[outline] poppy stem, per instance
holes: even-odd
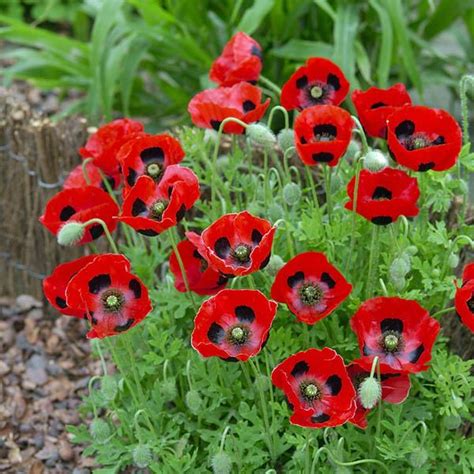
[[[275,106],[271,109],[267,123],[268,128],[271,128],[272,121],[275,113],[277,111],[281,111],[284,116],[285,125],[285,129],[289,129],[289,115],[287,110],[283,107],[279,105]]]
[[[330,225],[331,223],[332,207],[331,190],[332,178],[332,171],[330,167],[326,166],[324,169],[325,182],[326,194],[326,205],[328,216],[328,221]]]
[[[438,311],[431,315],[432,318],[435,318],[448,313],[453,312],[455,311],[455,307],[451,307]]]
[[[390,472],[384,463],[376,459],[365,459],[348,462],[342,462],[336,459],[331,451],[327,447],[323,446],[323,447],[319,448],[313,460],[313,466],[315,469],[318,458],[321,452],[326,451],[328,454],[328,456],[331,460],[333,462],[339,466],[353,466],[370,463],[376,464],[382,466],[386,472]],[[312,468],[312,472],[316,472],[313,470]]]
[[[118,204],[118,202],[116,197],[114,194],[112,186],[111,186],[109,181],[106,176],[101,169],[98,169],[100,175],[105,188],[110,196],[114,201],[114,202]]]
[[[93,161],[93,158],[86,158],[82,163],[82,171],[86,184],[90,186],[91,182],[89,175],[87,171],[87,164]]]
[[[287,180],[287,182],[291,182],[291,176],[288,164],[288,161],[291,155],[295,153],[296,148],[294,147],[290,147],[284,152],[283,157],[283,163],[285,174],[285,176]]]
[[[366,135],[363,127],[361,123],[357,117],[353,115],[351,115],[352,118],[356,126],[356,131],[359,135],[361,140],[362,147],[361,154],[363,156],[365,156],[369,150],[369,147]]]
[[[272,81],[264,76],[262,75],[261,74],[259,80],[270,89],[272,90],[279,95],[281,94],[281,88]]]
[[[379,237],[379,228],[377,224],[373,224],[370,249],[369,260],[369,264],[367,284],[366,293],[367,298],[370,298],[373,290],[374,282],[376,278],[377,274],[377,265],[379,257],[380,246]]]
[[[355,231],[357,211],[358,196],[360,179],[361,163],[361,156],[360,154],[356,160],[355,175],[355,181],[354,190],[352,215],[351,224],[351,237],[349,249],[349,254],[346,260],[345,272],[349,268],[352,261],[353,254],[355,258],[354,246],[355,248]]]
[[[468,98],[468,91],[470,87],[473,88],[474,86],[474,76],[470,75],[464,75],[461,79],[459,84],[460,88],[460,94],[461,108],[462,118],[463,140],[464,144],[470,143],[469,130],[469,121]]]
[[[82,224],[84,228],[92,224],[100,224],[103,229],[107,239],[114,253],[120,253],[116,244],[112,237],[110,232],[106,224],[102,219],[97,218],[93,218]]]

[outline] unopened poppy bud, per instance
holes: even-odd
[[[413,245],[406,248],[406,253],[412,256],[416,254],[417,254],[418,250],[416,246]]]
[[[367,409],[372,409],[377,403],[381,397],[381,386],[377,379],[374,377],[369,376],[361,383],[358,390],[359,398],[363,407]]]
[[[265,125],[258,123],[254,123],[247,126],[245,133],[248,139],[251,144],[264,146],[262,147],[266,148],[270,148],[274,147],[276,143],[276,139],[275,135],[272,130]]]
[[[280,204],[276,203],[272,203],[268,208],[268,216],[271,222],[275,222],[283,218],[284,214],[284,212],[283,208]]]
[[[278,272],[284,265],[284,262],[282,258],[278,255],[272,255],[270,258],[268,265],[265,268],[265,272],[269,274],[270,276],[275,277]]]
[[[359,152],[361,148],[359,142],[355,140],[351,140],[344,156],[344,158],[348,158],[353,159]]]
[[[410,454],[409,459],[411,466],[418,468],[422,467],[426,462],[428,458],[428,455],[426,451],[423,447],[418,447]]]
[[[277,138],[278,143],[282,151],[285,152],[290,148],[295,146],[294,134],[294,130],[292,129],[283,129],[278,133]]]
[[[374,172],[379,171],[385,168],[390,164],[385,154],[378,150],[370,150],[365,156],[363,161],[363,165],[365,169],[369,170]]]
[[[60,245],[65,246],[72,246],[76,244],[84,237],[85,230],[83,224],[78,222],[68,222],[60,229],[57,235],[57,241]]]
[[[207,143],[214,143],[217,141],[218,133],[216,130],[212,129],[206,129],[204,133],[204,142]]]
[[[465,179],[460,179],[459,182],[459,187],[461,191],[461,194],[466,195],[464,194],[468,194],[469,190],[469,186]]]
[[[410,271],[411,267],[409,259],[407,255],[403,255],[403,256],[395,258],[392,263],[390,267],[390,279],[404,278],[407,274]]]
[[[186,395],[185,401],[187,406],[193,414],[198,414],[202,405],[202,399],[199,393],[195,390],[190,390]]]
[[[301,189],[299,185],[295,183],[289,183],[284,186],[283,191],[283,197],[286,203],[290,206],[297,205],[300,201],[302,194]]]
[[[114,376],[106,375],[101,378],[101,393],[104,399],[109,402],[114,400],[117,394],[118,390],[118,384]]]
[[[401,291],[405,288],[406,284],[406,280],[404,277],[401,277],[397,278],[391,278],[391,282],[394,287],[397,291]]]
[[[134,449],[132,454],[134,463],[136,466],[143,469],[149,466],[153,459],[153,455],[151,449],[147,445],[143,444],[138,444]]]
[[[230,474],[232,467],[232,462],[230,457],[224,452],[220,452],[213,456],[211,461],[213,472],[215,474]]]
[[[441,271],[437,268],[432,270],[432,276],[436,277],[436,278],[440,276],[441,275]]]
[[[173,400],[176,398],[177,394],[176,384],[174,379],[169,378],[165,380],[160,384],[160,391],[161,395],[165,401],[168,401]]]
[[[458,415],[449,415],[444,418],[444,423],[445,425],[448,430],[454,430],[458,429],[461,425],[462,421],[462,418]]]
[[[448,264],[451,268],[455,268],[458,266],[459,262],[459,256],[455,253],[453,252],[449,255],[448,260]]]
[[[92,422],[89,429],[91,435],[94,440],[100,444],[105,443],[111,435],[111,431],[109,426],[107,422],[99,418],[95,418]]]

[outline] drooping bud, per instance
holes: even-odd
[[[426,451],[423,447],[418,447],[410,454],[409,459],[410,465],[416,468],[421,468],[426,462],[428,458],[428,455]]]
[[[218,133],[216,130],[212,129],[206,129],[204,133],[204,142],[206,143],[210,143],[208,142],[214,143],[217,141]]]
[[[459,262],[459,257],[456,253],[452,252],[451,252],[448,258],[448,264],[451,268],[455,268],[458,266]]]
[[[62,226],[57,235],[57,241],[60,245],[65,246],[72,246],[78,243],[83,237],[85,232],[84,225],[78,222],[69,222]]]
[[[173,378],[169,378],[165,380],[160,384],[160,391],[161,395],[165,401],[168,401],[173,400],[176,398],[177,394],[176,382]]]
[[[276,142],[276,137],[272,130],[265,125],[260,123],[255,123],[248,125],[245,133],[250,144],[263,146],[265,148],[269,149],[275,146]]]
[[[104,399],[108,402],[110,402],[114,400],[117,394],[118,390],[118,384],[115,377],[108,375],[104,375],[101,379],[101,393]]]
[[[230,457],[223,451],[216,454],[212,457],[211,463],[214,474],[230,474],[232,467],[232,461]]]
[[[411,269],[410,260],[407,254],[403,254],[402,256],[395,258],[390,266],[389,274],[391,279],[404,278]]]
[[[363,161],[363,165],[365,169],[369,170],[374,172],[379,171],[387,167],[389,163],[387,156],[379,150],[374,149],[368,152],[365,156]]]
[[[462,418],[458,415],[449,415],[444,417],[444,424],[448,430],[455,430],[459,428],[461,426],[462,422]]]
[[[351,140],[344,156],[343,159],[353,159],[359,152],[361,148],[361,147],[359,142],[355,140]]]
[[[299,203],[301,199],[302,193],[301,189],[299,185],[295,183],[289,183],[284,186],[283,191],[283,197],[286,203],[290,206],[294,206]]]
[[[417,254],[418,250],[416,246],[412,245],[406,248],[406,253],[412,256]]]
[[[272,277],[276,276],[276,275],[280,269],[284,266],[284,262],[282,258],[278,255],[272,255],[270,258],[268,265],[265,267],[264,271]]]
[[[284,214],[284,212],[283,207],[279,204],[274,202],[269,205],[268,210],[268,216],[271,222],[273,223],[283,218]]]
[[[406,279],[403,277],[399,277],[401,278],[391,278],[391,282],[394,287],[397,291],[401,291],[405,288],[406,284]]]
[[[378,380],[374,377],[369,376],[360,384],[358,390],[359,398],[363,407],[367,409],[371,409],[377,404],[381,397],[381,386]]]
[[[107,422],[99,418],[95,418],[92,422],[89,428],[89,431],[93,439],[100,444],[106,443],[111,435],[110,427]]]
[[[149,466],[153,459],[153,454],[151,450],[147,445],[143,444],[138,444],[134,449],[132,453],[134,464],[139,468],[143,469]]]
[[[294,130],[287,128],[289,129],[284,129],[279,132],[277,136],[277,140],[279,145],[281,149],[284,153],[290,148],[295,146],[294,134]]]
[[[187,406],[193,414],[198,414],[202,405],[202,399],[198,391],[194,390],[190,390],[186,395],[185,401]]]

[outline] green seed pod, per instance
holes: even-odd
[[[270,258],[268,265],[265,267],[264,271],[272,277],[276,276],[279,270],[283,267],[284,263],[283,259],[280,256],[276,255],[272,255]]]
[[[60,229],[57,235],[57,241],[59,245],[66,246],[72,246],[76,244],[83,238],[85,230],[83,223],[73,222],[68,222]]]
[[[186,395],[185,401],[187,406],[193,414],[198,414],[201,408],[202,404],[202,399],[198,391],[194,390],[190,390]]]
[[[265,148],[269,149],[275,146],[276,142],[276,137],[272,130],[265,125],[260,123],[255,123],[248,125],[245,132],[248,140],[250,144],[263,146]]]
[[[268,216],[271,222],[275,222],[284,217],[284,212],[283,207],[279,204],[275,203],[271,203],[268,208]]]
[[[292,129],[283,129],[278,133],[277,138],[278,143],[282,151],[285,152],[290,148],[295,146],[294,134],[294,130]]]
[[[426,451],[423,447],[418,447],[411,453],[409,457],[409,461],[411,465],[412,466],[416,468],[421,468],[426,462],[428,458],[428,455]]]
[[[232,467],[232,461],[230,457],[224,452],[220,452],[213,456],[211,461],[212,469],[214,474],[230,474]]]
[[[459,256],[455,253],[453,252],[449,254],[448,260],[448,264],[451,268],[455,268],[458,266],[459,262]]]
[[[455,430],[459,428],[461,426],[462,422],[462,418],[458,415],[450,415],[444,417],[444,423],[447,429],[450,430]]]
[[[153,454],[151,450],[148,446],[143,444],[138,444],[133,450],[132,454],[134,463],[137,467],[141,468],[145,468],[149,466],[153,459]]]
[[[432,276],[437,278],[438,277],[441,275],[441,271],[437,268],[432,270]]]
[[[367,409],[371,409],[377,404],[381,397],[382,390],[379,381],[374,377],[369,376],[360,384],[358,390],[359,398],[363,407]]]
[[[359,142],[355,140],[351,140],[344,156],[343,159],[354,159],[356,155],[360,152],[361,148],[360,144]]]
[[[96,442],[100,444],[104,444],[108,440],[111,435],[111,430],[109,424],[105,421],[99,418],[95,418],[92,422],[89,428],[89,431],[92,437]]]
[[[108,375],[104,375],[101,379],[101,393],[104,399],[108,402],[110,402],[114,400],[117,394],[118,390],[118,384],[116,380],[113,376]]]
[[[169,378],[162,382],[160,386],[160,393],[163,398],[163,400],[168,401],[173,400],[176,398],[177,394],[176,382],[173,378]]]
[[[459,182],[459,187],[462,194],[464,195],[468,194],[469,190],[469,186],[465,179],[460,179]]]
[[[389,163],[387,156],[379,150],[371,150],[366,154],[364,158],[363,163],[364,168],[373,172],[379,171],[387,167]]]
[[[294,206],[299,203],[301,199],[302,193],[301,189],[299,185],[295,183],[289,183],[284,186],[283,191],[283,197],[286,203],[290,206]]]
[[[401,256],[394,259],[391,265],[389,270],[391,278],[401,278],[405,277],[408,272],[410,271],[411,267],[409,257],[405,254]]]
[[[399,278],[391,278],[391,280],[392,284],[397,291],[401,291],[405,288],[406,284],[406,279],[403,277]]]

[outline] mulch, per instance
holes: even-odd
[[[27,295],[22,295],[15,298],[0,297],[0,473],[31,474],[54,473],[90,474],[94,465],[93,459],[81,456],[82,447],[71,444],[65,425],[76,425],[81,423],[78,413],[81,398],[87,391],[87,385],[90,377],[100,373],[100,363],[90,356],[90,343],[84,336],[84,324],[73,318],[44,315],[42,303]]]

